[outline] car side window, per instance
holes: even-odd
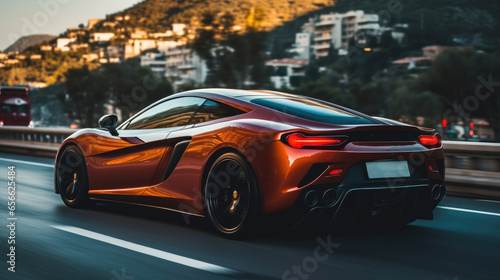
[[[195,115],[190,122],[190,124],[196,124],[214,120],[229,117],[240,114],[245,113],[238,109],[222,103],[217,102],[210,100],[206,100]]]
[[[174,127],[187,125],[195,113],[204,102],[207,99],[195,97],[180,97],[163,102],[151,108],[132,119],[125,129],[150,129]]]

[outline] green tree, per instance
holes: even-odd
[[[370,115],[376,115],[381,116],[385,115],[387,109],[386,106],[386,102],[389,94],[385,87],[383,81],[378,81],[364,85],[359,78],[351,81],[349,87],[350,85],[350,93],[354,96],[356,104],[355,107],[358,110]]]
[[[355,98],[352,94],[344,92],[338,87],[333,86],[327,78],[323,77],[313,82],[305,83],[300,86],[300,87],[293,91],[296,94],[304,95],[323,100],[351,108],[355,106]]]
[[[484,118],[488,121],[495,132],[496,141],[500,141],[500,57],[489,54],[470,51],[448,50],[438,55],[429,70],[421,75],[418,80],[419,84],[418,90],[431,92],[440,97],[448,107],[443,117],[457,116],[464,120],[468,118],[475,117]]]
[[[65,101],[66,112],[71,119],[79,120],[82,127],[93,127],[97,125],[97,121],[105,112],[106,106],[111,106],[115,112],[120,112],[122,120],[124,120],[153,102],[163,97],[165,97],[173,93],[172,87],[165,78],[156,76],[149,70],[139,66],[138,61],[128,61],[117,64],[108,64],[91,71],[85,66],[81,68],[70,69],[66,75],[66,89],[68,97]]]
[[[407,122],[417,125],[419,124],[418,120],[419,116],[424,118],[423,126],[434,127],[440,116],[441,104],[437,96],[428,91],[419,92],[412,88],[411,82],[407,82],[398,87],[387,99],[388,112],[387,117],[395,119],[402,119]]]
[[[104,112],[104,106],[109,97],[106,84],[107,83],[102,74],[102,70],[90,71],[86,65],[85,67],[68,70],[66,74],[66,91],[67,89],[69,99],[66,104],[66,112],[70,119],[80,120],[82,127],[93,127],[97,125],[97,120]]]
[[[364,83],[373,81],[373,76],[377,73],[389,66],[389,58],[390,56],[387,50],[379,50],[381,51],[367,52],[362,52],[352,57],[349,62],[343,60],[344,67],[346,68],[349,74],[353,78],[360,78]]]
[[[208,72],[207,78],[205,82],[207,86],[239,88],[243,88],[246,80],[251,79],[256,82],[256,86],[266,83],[266,79],[261,74],[264,68],[265,59],[264,50],[265,33],[251,29],[244,34],[240,35],[231,32],[234,21],[234,17],[231,13],[227,12],[219,19],[215,19],[213,13],[205,12],[201,21],[204,25],[204,27],[193,41],[191,46],[200,57],[206,60],[207,64]],[[222,29],[217,28],[222,23]]]

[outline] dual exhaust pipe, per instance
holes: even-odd
[[[311,208],[317,206],[333,206],[336,200],[337,196],[336,192],[333,188],[326,189],[328,190],[322,191],[310,190],[305,193],[304,198],[304,203],[306,206]],[[446,190],[445,186],[440,184],[435,184],[431,189],[431,195],[433,200],[439,200],[443,198],[446,194]]]
[[[306,192],[304,198],[304,202],[306,206],[311,208],[319,205],[322,206],[331,206],[335,203],[337,196],[336,192],[334,189],[330,188],[324,191],[322,191],[310,190]]]
[[[445,195],[446,194],[446,190],[444,186],[444,185],[437,184],[433,186],[431,190],[431,194],[433,199],[436,200],[442,199]]]

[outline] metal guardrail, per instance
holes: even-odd
[[[77,131],[77,129],[57,128],[33,128],[17,126],[10,126],[8,127],[0,127],[0,151],[22,154],[26,154],[49,157],[55,157],[55,156],[60,145],[67,137]]]
[[[478,197],[500,199],[500,144],[494,143],[467,142],[459,141],[443,141],[445,153],[446,171],[446,184],[448,193],[456,195],[462,195],[472,197]],[[0,150],[14,153],[29,154],[44,156],[54,157],[58,149],[61,142],[68,136],[77,131],[77,129],[55,128],[0,127]]]
[[[486,198],[500,199],[500,144],[496,143],[467,142],[459,141],[443,141],[445,153],[446,173],[446,185],[449,193],[459,195]]]
[[[0,139],[4,140],[19,141],[27,141],[43,143],[55,143],[59,144],[63,142],[65,138],[77,131],[77,129],[59,128],[33,128],[18,126],[10,126],[6,127],[0,127]]]

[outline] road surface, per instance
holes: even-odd
[[[2,223],[0,230],[1,279],[114,279],[118,280],[163,279],[395,279],[500,279],[500,203],[493,201],[446,197],[434,213],[434,221],[417,221],[401,229],[360,231],[356,232],[302,236],[286,232],[274,232],[244,241],[227,240],[217,235],[203,219],[192,217],[188,219],[182,215],[154,209],[121,205],[97,205],[89,209],[71,209],[65,206],[58,195],[53,192],[53,159],[4,154],[0,155],[0,212]],[[9,220],[8,199],[8,166],[15,166],[16,199],[15,220]],[[15,240],[15,272],[9,271],[11,254],[9,240]]]

